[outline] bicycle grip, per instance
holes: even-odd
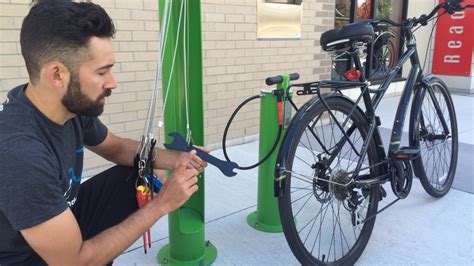
[[[299,73],[293,73],[289,75],[291,81],[292,80],[298,80],[300,76],[299,77]]]
[[[277,84],[283,82],[283,77],[281,75],[277,75],[279,76],[269,77],[265,80],[266,84],[270,86],[271,85]],[[299,74],[297,73],[293,73],[289,75],[290,80],[295,80],[299,79]]]

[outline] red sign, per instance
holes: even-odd
[[[453,14],[446,14],[440,17],[437,24],[436,29],[433,64],[433,68],[432,72],[436,74],[462,76],[470,76],[472,57],[474,45],[474,30],[474,8],[468,8]],[[474,0],[466,0],[461,4],[466,5],[474,5]],[[440,13],[445,10],[440,9]],[[440,0],[440,2],[444,2],[444,0]]]

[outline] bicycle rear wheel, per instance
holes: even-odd
[[[410,126],[411,146],[419,146],[420,154],[413,162],[415,175],[419,177],[422,184],[426,192],[434,197],[441,197],[448,193],[452,185],[456,171],[458,152],[458,136],[456,116],[453,102],[446,85],[440,78],[432,77],[430,81],[430,87],[419,87],[415,97],[414,106],[412,109],[414,119]],[[442,125],[445,120],[445,126]]]
[[[300,109],[300,116],[296,115],[282,144],[282,150],[287,159],[285,164],[286,172],[283,195],[278,199],[281,219],[285,236],[292,251],[302,265],[326,264],[345,265],[353,264],[361,255],[370,237],[375,221],[375,217],[364,222],[366,218],[375,214],[378,206],[378,186],[370,187],[364,190],[342,185],[350,182],[354,170],[361,155],[356,153],[360,151],[364,141],[367,137],[368,127],[367,119],[363,113],[352,101],[340,96],[326,97],[328,108],[335,116],[331,116],[322,103],[314,99]],[[373,173],[377,170],[368,166],[380,161],[376,149],[375,141],[371,140],[361,174]],[[347,140],[339,151],[336,147],[344,135],[335,122],[340,123],[356,149],[354,150]],[[333,153],[335,158],[330,164],[326,164]]]

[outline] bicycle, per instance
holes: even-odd
[[[436,6],[429,14],[398,23],[388,19],[377,19],[347,25],[340,29],[329,30],[321,35],[322,50],[350,54],[356,68],[346,73],[347,81],[320,81],[289,85],[285,98],[297,111],[287,128],[279,151],[275,168],[275,195],[278,199],[279,210],[284,233],[291,250],[302,265],[351,265],[360,257],[369,240],[377,215],[399,200],[407,197],[410,192],[414,174],[419,178],[423,187],[430,196],[439,198],[447,194],[452,184],[456,170],[458,151],[458,137],[456,117],[452,99],[445,83],[437,77],[422,74],[413,31],[417,25],[424,26],[441,9],[450,14],[470,6],[460,6],[461,0],[448,0]],[[363,67],[359,56],[364,46],[374,38],[374,26],[384,22],[402,29],[406,50],[377,89],[371,89],[364,75]],[[379,131],[380,119],[375,112],[389,86],[403,65],[410,59],[411,67],[394,120],[389,147],[386,153]],[[297,95],[317,95],[298,109],[291,99],[290,88],[297,88]],[[396,199],[380,210],[377,204],[388,195],[383,186],[388,181]],[[408,140],[409,146],[401,147],[401,136],[408,108],[410,108]],[[359,87],[361,92],[357,99],[353,100],[343,94],[344,90]],[[282,82],[283,76],[267,78],[266,83],[270,85]],[[289,79],[294,80],[299,76],[291,74]]]
[[[391,31],[387,30],[385,26],[381,27],[378,23],[374,28],[375,35],[374,40],[372,43],[373,49],[371,55],[370,78],[379,77],[385,77],[388,73],[391,68],[395,65],[395,46],[392,40],[395,36]]]
[[[363,57],[359,59],[366,59],[365,67],[370,69],[369,79],[378,78],[386,76],[388,72],[395,64],[395,46],[392,40],[395,36],[392,32],[386,29],[386,26],[374,25],[374,39],[371,44],[367,44],[363,50]],[[332,58],[333,63],[332,67],[334,72],[332,75],[332,80],[346,80],[345,75],[348,69],[350,69],[352,64],[351,60],[350,51],[344,51],[346,52],[333,53]],[[368,64],[368,58],[371,58],[369,66]],[[369,48],[371,50],[370,57],[368,52]]]

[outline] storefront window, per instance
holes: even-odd
[[[350,23],[350,17],[351,19],[350,12],[351,0],[336,0],[335,15],[335,28],[340,28],[344,25],[348,23]]]
[[[391,27],[386,24],[380,24],[375,30],[375,39],[367,48],[364,55],[360,58],[365,68],[365,75],[371,80],[379,80],[384,78],[392,67],[396,64],[401,51],[400,44],[400,33],[398,28]],[[362,21],[373,18],[389,18],[398,22],[402,22],[404,6],[408,5],[408,0],[336,0],[336,8],[334,16],[334,28],[342,28],[345,24]],[[344,80],[344,73],[353,65],[348,54],[333,56],[333,67],[331,77],[334,80]],[[371,60],[366,60],[369,56]]]
[[[357,2],[356,21],[368,19],[371,17],[372,1],[370,0],[357,0]]]
[[[404,5],[407,5],[407,0],[336,0],[335,11],[335,28],[340,28],[344,25],[349,23],[358,22],[373,18],[389,18],[398,22],[402,21],[402,14]],[[394,64],[395,65],[401,50],[399,37],[400,35],[398,28],[390,27],[385,24],[380,24],[375,30],[375,39],[366,49],[365,54],[371,58],[369,63],[366,56],[362,56],[362,62],[366,68],[365,75],[372,80],[383,79]],[[338,80],[345,79],[344,76],[345,71],[350,68],[352,64],[348,55],[338,55],[333,58],[333,63],[332,80]]]
[[[378,0],[377,3],[377,7],[375,17],[378,18],[392,18],[393,11],[392,6],[394,3],[392,2],[399,2],[401,1],[385,0]]]
[[[400,48],[399,50],[400,44],[399,37],[400,35],[399,28],[389,26],[388,24],[381,24],[375,29],[376,37],[372,51],[372,64],[370,74],[370,79],[383,79],[391,68],[395,65],[399,56]],[[376,0],[376,8],[374,18],[388,18],[400,22],[402,17],[402,1],[396,0]]]

